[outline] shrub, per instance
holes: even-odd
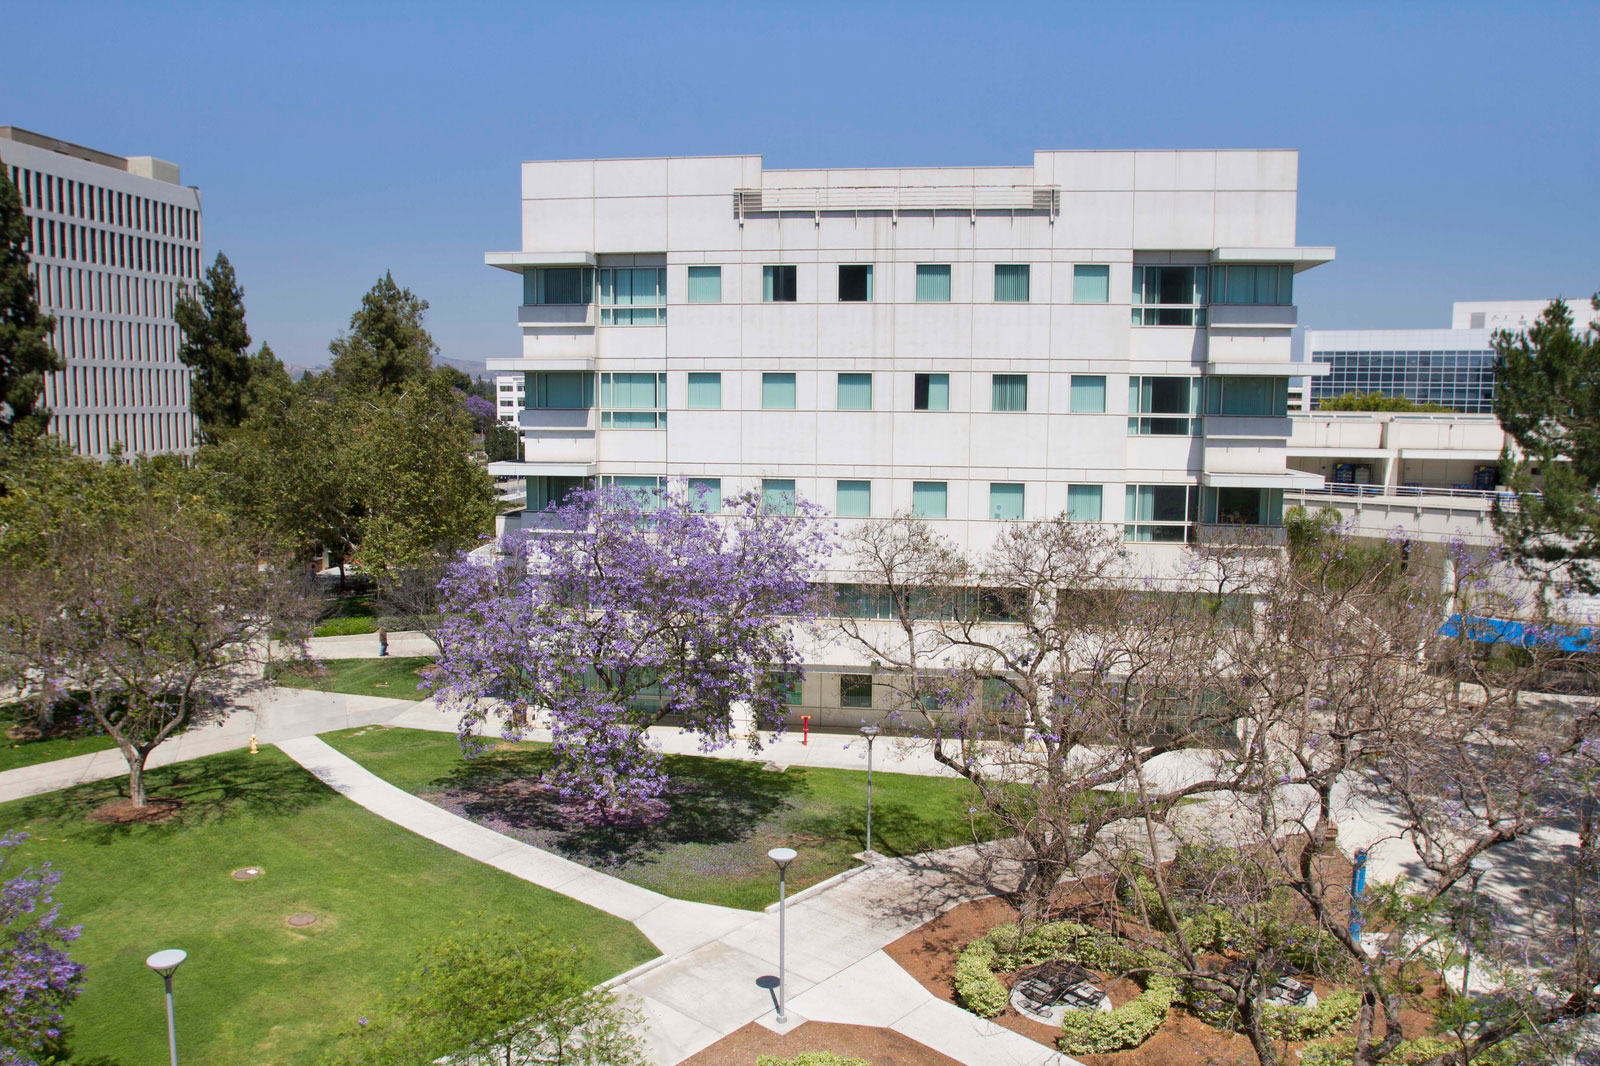
[[[1015,926],[1003,926],[989,932],[965,948],[957,960],[955,979],[957,997],[966,1008],[983,1017],[993,1017],[1003,1010],[1010,997],[994,973],[996,969],[1009,971],[1060,958],[1095,970],[1113,973],[1141,969],[1161,961],[1091,927],[1070,921],[1040,925],[1022,935]],[[1059,1045],[1067,1053],[1104,1053],[1136,1047],[1146,1041],[1164,1021],[1177,994],[1177,985],[1169,978],[1157,975],[1145,979],[1142,993],[1132,1001],[1110,1012],[1067,1010]]]
[[[865,1060],[852,1057],[845,1057],[830,1051],[803,1052],[792,1059],[783,1059],[762,1055],[757,1058],[756,1066],[872,1066]]]
[[[1432,1036],[1423,1036],[1414,1040],[1402,1041],[1384,1061],[1387,1066],[1418,1066],[1448,1052],[1459,1049],[1459,1044]],[[1352,1060],[1355,1047],[1354,1037],[1320,1041],[1309,1045],[1302,1050],[1301,1066],[1344,1066]],[[1473,1058],[1474,1066],[1513,1066],[1517,1063],[1515,1042],[1510,1041],[1495,1046]]]
[[[313,636],[319,637],[368,634],[375,633],[378,627],[376,618],[370,615],[333,618],[321,622],[313,629]]]
[[[1318,1039],[1343,1029],[1355,1020],[1360,1008],[1361,998],[1355,991],[1339,991],[1322,998],[1315,1008],[1268,1006],[1263,1013],[1263,1028],[1274,1037],[1289,1042],[1297,1042]]]

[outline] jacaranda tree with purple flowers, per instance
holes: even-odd
[[[660,755],[648,740],[646,728],[670,716],[697,735],[704,751],[730,745],[738,732],[755,749],[761,729],[780,730],[786,709],[786,684],[801,672],[796,634],[815,618],[818,604],[809,580],[831,548],[831,528],[808,502],[787,500],[775,508],[752,491],[717,503],[676,482],[648,492],[613,486],[578,490],[547,512],[541,532],[507,535],[492,562],[466,556],[446,575],[444,649],[433,681],[441,706],[458,714],[463,747],[471,754],[491,717],[498,718],[505,738],[518,739],[536,724],[551,729],[556,762],[547,782],[563,799],[591,816],[608,819],[641,815],[657,805],[665,783]]]
[[[52,891],[62,876],[47,863],[12,876],[0,885],[0,1066],[36,1066],[39,1059],[52,1051],[61,1040],[64,1009],[83,991],[84,967],[70,958],[66,946],[80,935],[81,927],[60,925],[59,907],[53,902]],[[4,875],[26,833],[9,833],[0,837],[0,876]]]

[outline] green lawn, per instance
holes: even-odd
[[[782,772],[765,771],[759,763],[704,757],[668,756],[666,766],[672,781],[668,817],[647,829],[592,828],[574,823],[544,794],[526,787],[549,763],[548,747],[538,744],[506,745],[471,760],[463,760],[454,735],[380,726],[324,734],[322,739],[392,783],[480,823],[631,882],[679,898],[756,910],[776,900],[777,883],[766,851],[783,843],[801,853],[790,869],[789,884],[795,891],[857,864],[852,855],[865,849],[865,771],[792,767]],[[992,834],[986,822],[973,823],[971,788],[965,781],[879,772],[874,774],[874,849],[885,855],[902,855],[951,846]]]
[[[339,594],[331,598],[320,613],[318,622],[313,631],[313,636],[331,636],[376,633],[377,627],[375,595],[371,591]]]
[[[86,821],[86,813],[123,793],[123,781],[99,783],[0,805],[0,829],[26,830],[32,836],[18,848],[17,865],[48,860],[65,875],[56,895],[64,918],[85,928],[71,953],[89,968],[86,989],[71,1011],[73,1063],[98,1066],[148,1066],[166,1060],[161,983],[142,963],[151,951],[176,946],[190,953],[175,982],[181,1061],[192,1063],[313,1064],[338,1032],[385,993],[421,943],[476,913],[506,914],[586,945],[592,955],[586,976],[598,981],[655,956],[655,949],[630,924],[471,860],[386,822],[336,794],[272,747],[257,755],[229,753],[151,772],[151,794],[183,801],[179,817],[161,825],[107,825]],[[285,918],[297,912],[315,913],[319,922],[302,930],[289,927]],[[251,865],[265,871],[256,881],[234,881],[230,872]]]
[[[435,661],[432,657],[388,657],[380,658],[331,659],[301,662],[273,663],[268,674],[276,685],[399,699],[420,700],[427,697],[427,691],[417,691],[422,678],[421,671]]]
[[[8,770],[83,754],[114,748],[116,743],[108,736],[100,732],[86,713],[79,719],[79,707],[67,699],[60,706],[56,719],[65,727],[49,738],[13,737],[7,735],[13,726],[33,726],[36,722],[35,708],[30,704],[15,703],[0,705],[0,772]]]

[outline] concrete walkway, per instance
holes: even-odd
[[[340,793],[383,818],[460,853],[631,922],[663,951],[663,959],[624,976],[615,989],[644,1015],[652,1061],[671,1066],[754,1020],[776,1028],[777,914],[749,912],[673,899],[596,871],[472,823],[390,785],[314,736],[282,740],[278,747]],[[980,848],[964,848],[917,858],[882,862],[797,899],[787,909],[789,1028],[807,1019],[893,1028],[970,1066],[1027,1066],[1073,1062],[1043,1046],[937,999],[883,953],[882,948],[952,906],[977,896],[973,866],[992,862]]]

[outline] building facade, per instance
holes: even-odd
[[[1437,404],[1468,415],[1493,413],[1495,353],[1491,341],[1496,330],[1523,331],[1534,323],[1549,301],[1523,301],[1455,302],[1450,329],[1366,330],[1306,330],[1305,340],[1306,359],[1330,367],[1325,376],[1311,379],[1307,399],[1313,410],[1324,400],[1351,392],[1375,392],[1404,397],[1420,404]],[[1579,326],[1588,324],[1592,310],[1568,301]]]
[[[197,284],[202,268],[200,191],[180,185],[177,165],[150,157],[119,157],[7,126],[0,126],[0,161],[20,193],[30,229],[32,268],[42,311],[56,318],[51,341],[65,368],[47,376],[44,403],[51,411],[50,431],[84,455],[105,458],[118,446],[124,455],[187,452],[194,448],[195,427],[190,409],[190,376],[178,355],[182,337],[172,311],[182,287]]]
[[[1297,153],[1284,151],[1040,152],[1027,167],[768,171],[755,156],[524,163],[521,250],[488,254],[487,263],[521,275],[521,352],[488,366],[524,375],[524,462],[500,470],[528,477],[528,523],[579,480],[599,475],[640,487],[683,476],[713,495],[755,489],[776,500],[798,494],[853,522],[911,510],[963,542],[981,547],[1002,520],[1058,515],[1123,524],[1131,542],[1182,544],[1205,522],[1279,523],[1283,490],[1312,480],[1285,465],[1287,377],[1305,370],[1290,361],[1294,277],[1334,253],[1295,245]]]
[[[498,420],[513,426],[518,425],[524,402],[525,374],[500,374],[496,376],[497,412]]]

